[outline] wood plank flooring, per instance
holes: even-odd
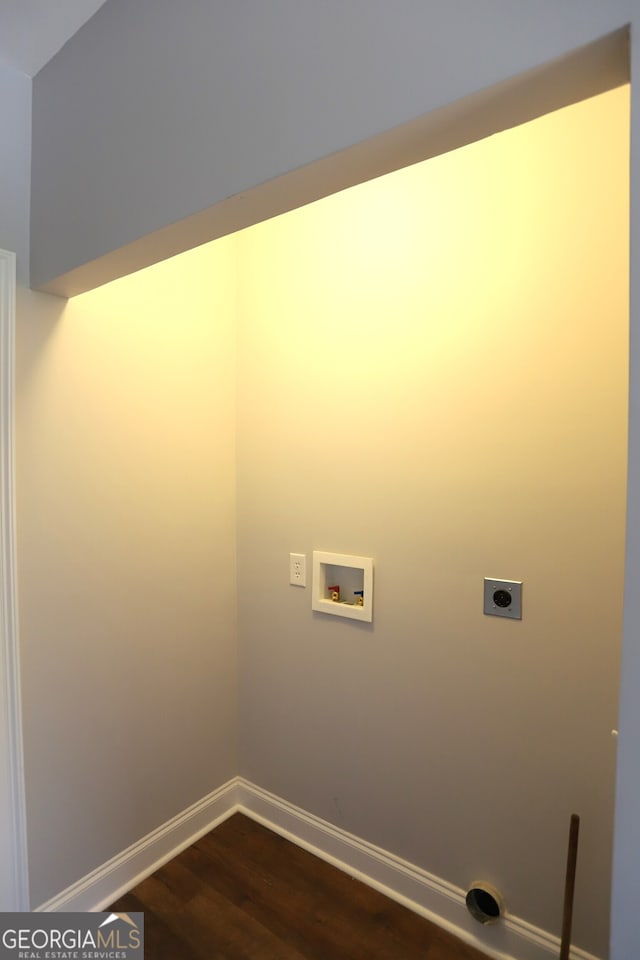
[[[242,815],[237,813],[114,903],[110,909],[117,912],[145,912],[145,960],[486,960],[485,955],[386,897]]]

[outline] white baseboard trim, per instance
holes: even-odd
[[[465,906],[465,891],[446,881],[297,807],[238,776],[222,786],[38,908],[36,912],[95,911],[103,909],[235,812],[241,812],[354,877],[442,927],[496,960],[555,960],[559,953],[559,938],[516,917],[508,915],[496,926],[482,926],[472,919]],[[573,947],[570,960],[599,960],[596,956]]]
[[[495,960],[548,960],[559,957],[560,939],[516,917],[506,916],[504,921],[494,926],[482,926],[472,919],[465,906],[465,891],[390,853],[354,836],[258,787],[242,778],[237,779],[237,797],[240,811],[302,847],[449,931],[464,941],[480,949]],[[570,960],[599,960],[594,955],[573,947]]]
[[[100,911],[158,869],[164,864],[227,818],[238,809],[238,778],[234,778],[152,832],[45,903],[36,908],[36,912],[80,911],[85,912]]]

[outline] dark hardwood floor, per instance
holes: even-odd
[[[237,813],[111,905],[115,912],[145,912],[145,960],[486,960],[486,956],[386,897],[242,815]]]

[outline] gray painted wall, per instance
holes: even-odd
[[[620,700],[620,740],[618,752],[612,895],[612,929],[611,960],[625,960],[640,954],[640,926],[637,921],[637,912],[640,901],[640,832],[638,828],[638,804],[640,796],[640,757],[638,732],[640,728],[640,591],[636,588],[640,578],[640,511],[638,500],[640,485],[640,287],[638,281],[640,273],[640,208],[637,171],[640,154],[640,104],[636,95],[640,81],[640,52],[634,46],[632,60],[631,149],[632,166],[630,223],[631,229],[630,296],[630,379],[625,601]],[[636,7],[636,18],[640,20],[640,12]]]
[[[629,3],[569,2],[512,3],[505,0],[428,4],[415,0],[390,5],[384,0],[336,0],[215,3],[193,0],[178,5],[169,0],[110,0],[34,80],[33,225],[32,266],[35,286],[150,233],[291,170],[373,136],[564,53],[625,24]]]
[[[236,193],[535,65],[629,22],[637,25],[640,15],[637,0],[510,3],[506,0],[429,4],[411,2],[293,3],[212,5],[151,0],[134,4],[112,0],[36,79],[34,104],[33,243],[34,280],[37,284]],[[640,839],[634,821],[640,778],[635,732],[640,724],[640,599],[629,588],[626,601],[613,918],[613,959],[626,960],[640,952],[636,910],[640,895]],[[627,583],[633,586],[640,576],[640,511],[633,496],[640,484],[640,347],[637,342],[638,296],[632,283],[631,397]],[[640,113],[632,106],[633,150],[639,149]],[[632,237],[636,237],[640,209],[632,199]],[[632,277],[638,255],[632,247]]]
[[[573,942],[600,958],[607,955],[611,847],[621,635],[626,457],[628,88],[621,88],[252,228],[239,237],[238,544],[241,774],[269,790],[465,889],[480,876],[502,889],[510,913],[549,931],[559,931],[567,827],[572,810],[582,815],[582,831]],[[375,557],[374,622],[369,626],[311,612],[310,593],[287,585],[286,553],[317,548]],[[521,623],[482,615],[482,579],[489,574],[523,579],[526,604]]]
[[[0,63],[0,113],[2,120],[0,131],[0,247],[15,252],[17,261],[17,278],[19,283],[27,284],[29,279],[29,206],[31,151],[31,92],[32,82],[30,78]]]
[[[18,298],[16,386],[18,562],[26,788],[31,900],[34,909],[236,775],[235,394],[235,238],[228,238],[209,252],[206,248],[69,301],[21,289]]]

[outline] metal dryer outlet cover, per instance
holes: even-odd
[[[522,581],[504,580],[493,578],[484,578],[484,614],[494,616],[505,617],[513,619],[522,619]]]

